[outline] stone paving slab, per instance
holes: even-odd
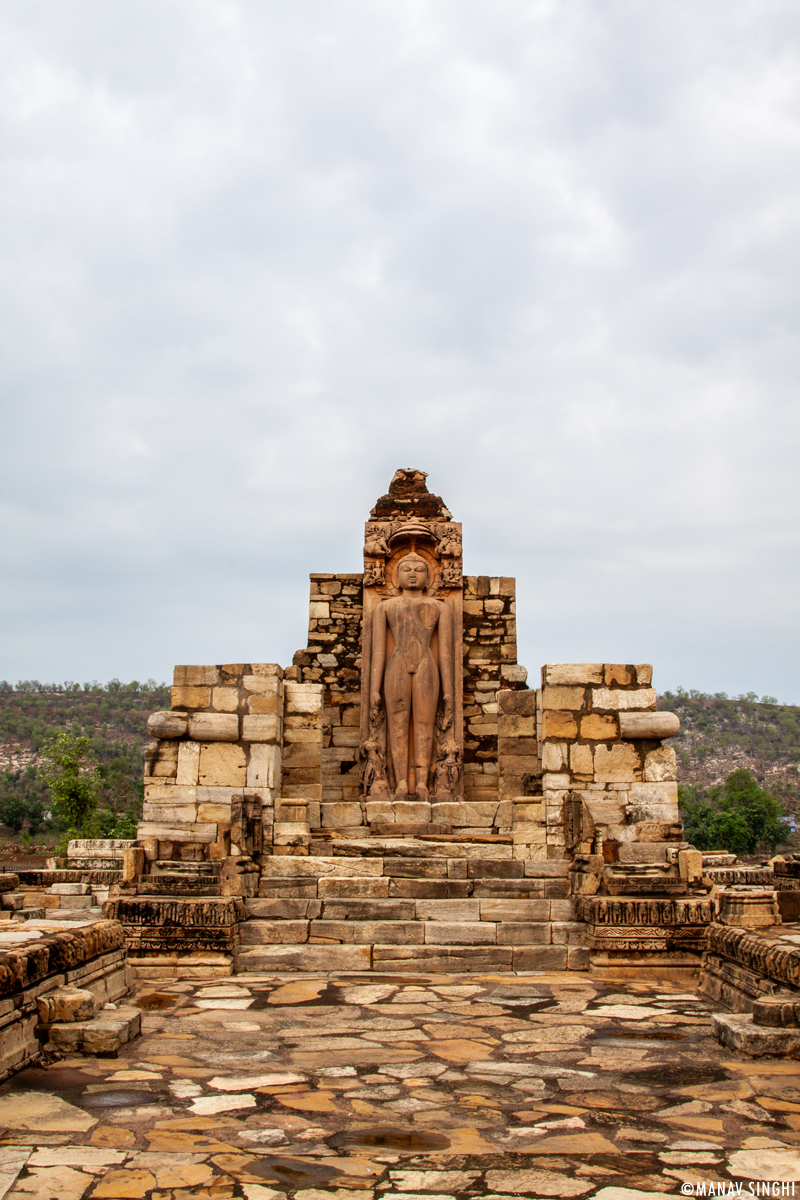
[[[128,1001],[141,1008],[143,1036],[111,1061],[71,1055],[21,1073],[0,1087],[0,1195],[38,1200],[95,1198],[294,1200],[465,1200],[525,1196],[625,1200],[692,1193],[699,1184],[718,1193],[751,1195],[764,1180],[800,1185],[800,1061],[750,1058],[719,1046],[711,1035],[712,1010],[704,999],[671,983],[605,982],[571,973],[395,976],[353,972],[334,975],[252,974],[216,981],[145,981]]]

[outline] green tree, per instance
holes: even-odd
[[[51,768],[43,774],[49,786],[55,813],[59,824],[75,836],[90,836],[95,832],[94,827],[97,804],[98,783],[96,771],[96,759],[90,754],[90,741],[88,737],[63,732],[55,737],[46,747],[44,754]]]
[[[728,776],[724,783],[708,790],[698,787],[680,787],[680,800],[684,815],[684,829],[687,839],[701,850],[724,850],[739,854],[752,854],[760,847],[771,849],[788,840],[791,831],[783,818],[782,805],[773,794],[761,788],[750,772],[744,769],[737,769]]]

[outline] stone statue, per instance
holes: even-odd
[[[370,725],[374,728],[380,720],[382,699],[385,704],[389,754],[395,777],[395,801],[408,799],[409,759],[414,769],[414,788],[417,800],[429,802],[429,782],[440,692],[444,703],[440,723],[443,732],[453,725],[453,631],[451,615],[446,604],[426,594],[430,582],[428,565],[420,555],[412,552],[401,558],[397,570],[398,595],[382,600],[374,612],[372,620],[372,655],[370,681]],[[438,627],[439,661],[438,666],[431,649],[433,635]],[[387,630],[391,632],[395,646],[387,659]]]

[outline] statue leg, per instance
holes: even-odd
[[[421,660],[413,681],[414,745],[415,789],[418,800],[429,801],[428,780],[431,761],[436,714],[438,703],[440,682],[438,668],[430,651]]]
[[[393,655],[386,667],[384,679],[384,695],[386,707],[389,747],[395,778],[396,789],[395,799],[407,798],[408,790],[409,735],[412,690],[412,677],[408,674],[399,655]]]

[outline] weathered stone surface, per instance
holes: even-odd
[[[609,746],[597,745],[594,756],[594,777],[596,781],[605,783],[612,782],[633,782],[637,773],[641,768],[641,759],[635,747],[629,743],[621,742]]]
[[[657,698],[655,690],[651,688],[625,689],[593,688],[592,693],[592,707],[594,711],[647,710],[655,710]]]
[[[580,710],[584,704],[585,691],[583,687],[551,686],[543,687],[542,696],[542,702],[544,710]]]
[[[644,764],[644,781],[649,782],[673,781],[677,780],[677,764],[675,751],[670,747],[661,747],[649,752],[645,755]]]
[[[279,739],[281,727],[280,719],[277,714],[261,714],[257,715],[247,715],[242,718],[242,740],[257,743],[274,743]]]
[[[198,780],[201,786],[218,786],[241,787],[246,784],[246,763],[244,751],[241,746],[219,742],[201,745]]]
[[[151,714],[146,724],[148,731],[152,737],[160,739],[171,739],[184,737],[188,730],[188,720],[185,713],[169,711],[162,711]]]
[[[623,737],[660,739],[674,736],[680,729],[680,719],[676,714],[664,712],[653,712],[646,713],[620,712],[620,730]],[[636,693],[620,693],[633,695]],[[626,707],[620,704],[619,708]]]
[[[597,663],[588,663],[562,664],[546,664],[542,669],[542,685],[580,685],[601,684],[603,680],[603,664]]]
[[[52,1024],[49,1029],[50,1044],[60,1051],[102,1055],[115,1054],[141,1032],[141,1013],[138,1008],[120,1007],[108,1012],[104,1011],[91,1020]]]
[[[174,667],[173,686],[197,686],[201,685],[212,686],[218,683],[220,679],[220,669],[214,665],[178,665]]]
[[[593,713],[580,717],[580,736],[585,739],[598,740],[615,740],[619,732],[618,718],[612,715]]]
[[[179,745],[178,753],[176,782],[176,786],[193,786],[198,783],[200,746],[197,742],[185,741]]]
[[[193,713],[189,719],[189,736],[194,740],[202,742],[236,742],[239,737],[239,721],[235,713],[203,713]]]
[[[94,1016],[94,996],[89,990],[72,987],[60,987],[39,997],[37,1003],[39,1019],[42,1023],[86,1021]]]
[[[571,739],[577,737],[578,729],[576,718],[570,713],[559,711],[548,711],[543,713],[542,724],[542,735],[544,739],[557,738]]]

